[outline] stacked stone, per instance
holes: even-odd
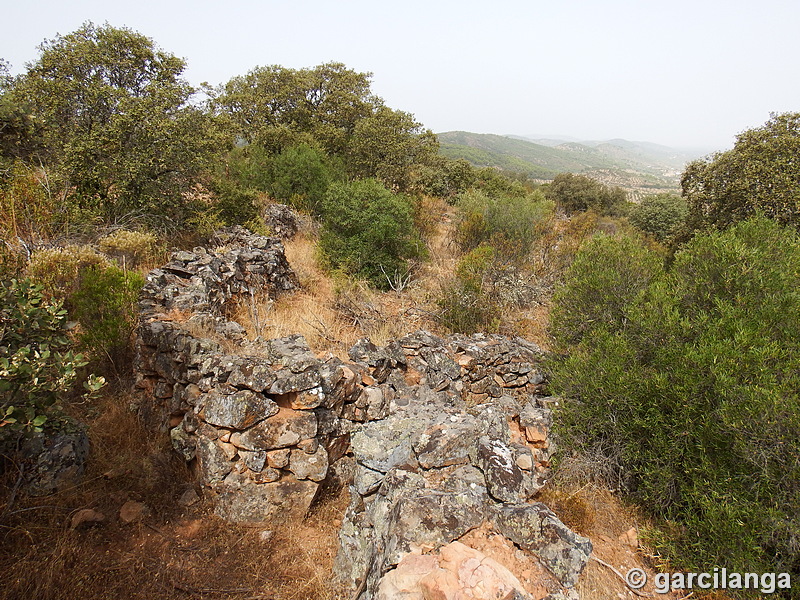
[[[547,479],[550,456],[550,399],[538,397],[544,383],[541,349],[523,340],[486,335],[438,337],[421,330],[382,347],[362,339],[349,351],[350,362],[314,356],[301,335],[247,343],[242,326],[226,318],[226,304],[237,295],[267,292],[272,298],[297,286],[279,241],[232,228],[216,235],[222,249],[175,253],[167,265],[150,273],[141,300],[142,311],[137,346],[137,387],[142,394],[141,413],[152,426],[168,429],[174,448],[194,467],[199,483],[212,494],[218,515],[236,522],[257,522],[305,514],[332,464],[346,456],[353,456],[352,501],[342,528],[337,573],[350,588],[362,583],[371,598],[386,571],[394,568],[413,547],[442,547],[486,523],[515,544],[533,553],[554,576],[554,589],[572,587],[590,552],[590,543],[566,529],[545,506],[528,502]],[[196,334],[198,322],[209,335]]]
[[[298,287],[297,279],[286,260],[283,247],[279,240],[255,235],[238,226],[217,231],[215,242],[228,245],[226,251],[214,252],[202,248],[174,253],[167,264],[150,272],[140,297],[140,320],[136,345],[136,386],[149,401],[142,403],[142,415],[150,427],[166,428],[170,415],[188,409],[182,396],[186,385],[199,378],[196,372],[205,359],[222,353],[221,345],[205,337],[195,337],[188,331],[199,329],[210,332],[222,339],[243,341],[245,332],[238,323],[228,320],[223,313],[230,298],[243,293],[267,292],[272,298]]]
[[[363,591],[365,598],[377,597],[391,599],[424,597],[405,576],[393,576],[393,572],[409,554],[438,549],[460,539],[472,530],[486,526],[535,557],[550,576],[544,579],[553,597],[569,597],[591,552],[591,541],[572,532],[543,504],[528,502],[545,483],[536,465],[538,449],[527,442],[527,427],[537,436],[550,417],[548,408],[533,397],[523,404],[508,395],[469,408],[456,393],[432,390],[422,385],[413,388],[413,393],[396,401],[388,417],[359,426],[350,437],[356,466],[351,501],[340,532],[340,545],[334,570],[346,588]],[[529,598],[522,589],[510,590],[519,593],[514,598]],[[430,581],[429,574],[419,573],[416,579]],[[407,588],[397,588],[397,580],[406,581]]]
[[[410,370],[420,372],[420,382],[438,391],[451,390],[459,394],[469,403],[478,403],[505,395],[511,395],[523,397],[541,392],[545,381],[544,375],[540,367],[544,353],[539,347],[518,337],[511,339],[497,335],[476,334],[472,336],[454,335],[447,338],[441,338],[422,331],[401,338],[398,343],[407,360]]]

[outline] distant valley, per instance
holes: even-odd
[[[602,141],[577,141],[567,138],[480,134],[461,131],[438,133],[442,154],[453,159],[464,159],[476,166],[491,167],[522,173],[542,182],[552,180],[558,173],[567,172],[579,173],[590,176],[608,185],[623,187],[628,192],[630,199],[635,201],[648,194],[678,191],[682,172],[686,163],[700,157],[704,153],[676,149],[652,143],[617,139]]]

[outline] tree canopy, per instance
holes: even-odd
[[[782,223],[800,227],[800,113],[774,114],[764,126],[746,131],[739,135],[733,149],[689,164],[683,175],[681,185],[690,210],[689,225],[693,230],[712,227],[724,228],[758,213]]]
[[[149,38],[128,29],[87,23],[75,32],[44,42],[40,47],[40,57],[25,73],[14,81],[6,95],[41,126],[40,161],[60,176],[63,192],[83,210],[89,210],[106,219],[115,219],[132,212],[175,213],[181,204],[181,195],[203,162],[214,139],[204,112],[190,103],[193,90],[182,77],[185,61],[157,48]]]
[[[570,173],[561,173],[555,177],[546,192],[548,197],[569,214],[585,211],[591,209],[603,214],[614,214],[626,202],[626,193],[622,189],[617,187],[611,188],[587,176]]]

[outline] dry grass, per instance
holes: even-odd
[[[301,287],[299,291],[283,295],[276,300],[258,296],[242,298],[232,312],[232,318],[245,327],[251,339],[258,337],[272,338],[295,334],[303,335],[311,348],[318,354],[331,353],[345,359],[348,350],[359,338],[368,337],[375,343],[381,345],[421,327],[430,327],[434,324],[421,318],[427,312],[418,308],[426,302],[427,293],[423,283],[416,282],[413,287],[402,292],[379,292],[360,282],[353,282],[325,271],[320,264],[316,238],[313,234],[303,233],[284,243],[288,260],[298,277]]]
[[[183,509],[176,500],[193,484],[184,463],[164,444],[164,436],[144,432],[129,407],[131,399],[123,394],[103,398],[89,429],[93,449],[88,472],[80,484],[48,498],[20,498],[9,506],[11,485],[5,486],[0,505],[0,568],[4,575],[0,596],[4,600],[175,599],[198,598],[208,599],[333,600],[337,594],[329,579],[337,541],[336,534],[347,500],[346,494],[335,495],[318,504],[305,521],[288,524],[265,538],[261,529],[231,525],[210,514],[207,502]],[[125,524],[118,517],[120,507],[129,499],[146,503],[152,514],[141,522]],[[106,515],[102,523],[73,530],[70,526],[72,516],[82,508],[92,508]]]

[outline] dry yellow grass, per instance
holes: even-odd
[[[263,529],[225,523],[212,514],[207,500],[186,509],[176,501],[192,484],[189,471],[161,434],[144,431],[129,407],[132,399],[123,393],[105,396],[92,412],[88,406],[72,407],[91,423],[89,431],[93,449],[89,469],[81,483],[47,498],[10,497],[13,481],[2,487],[0,502],[0,569],[3,573],[0,600],[76,600],[134,600],[203,598],[209,600],[260,598],[278,600],[335,600],[337,596],[330,575],[337,545],[336,532],[348,500],[347,493],[330,494],[314,507],[306,520],[273,527],[271,537],[262,536]],[[146,503],[152,512],[144,521],[126,524],[118,516],[121,506],[130,499]],[[87,507],[105,514],[104,522],[74,530],[69,526],[73,514]]]

